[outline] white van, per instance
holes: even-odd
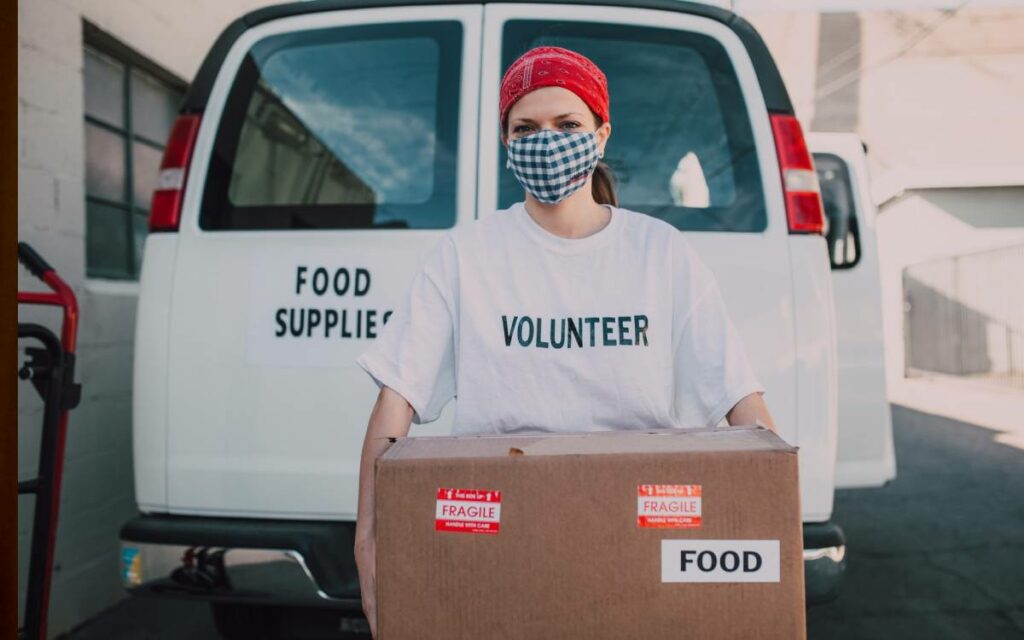
[[[836,481],[838,488],[875,488],[895,478],[896,468],[890,407],[887,399],[879,265],[876,234],[877,209],[872,198],[866,156],[867,148],[856,134],[812,132],[806,136],[818,176],[826,219],[826,241],[829,247],[837,321],[839,400],[839,427]]]
[[[667,0],[606,0],[598,3],[351,1],[283,4],[251,12],[230,25],[211,49],[184,101],[162,165],[145,247],[137,315],[133,405],[136,496],[141,515],[122,526],[124,583],[133,592],[210,600],[219,629],[226,637],[273,637],[280,625],[322,616],[337,630],[362,628],[358,584],[352,553],[360,446],[377,387],[354,362],[402,298],[421,260],[446,229],[491,215],[524,197],[506,164],[497,121],[500,74],[519,54],[536,45],[552,44],[579,50],[608,74],[614,131],[604,156],[617,175],[619,205],[664,219],[680,229],[714,270],[784,438],[799,447],[809,598],[830,594],[844,566],[844,538],[831,519],[836,472],[838,427],[837,332],[830,264],[816,175],[782,79],[762,40],[748,22],[716,6]],[[443,434],[451,425],[452,404],[436,423],[414,426],[411,435]]]

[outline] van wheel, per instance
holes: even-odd
[[[283,636],[283,609],[277,607],[246,604],[228,603],[211,603],[211,609],[216,629],[220,636],[226,640],[280,640]]]

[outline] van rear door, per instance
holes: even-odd
[[[198,136],[182,216],[171,313],[167,453],[167,492],[170,512],[305,518],[355,517],[360,447],[377,387],[353,361],[370,343],[406,291],[420,261],[446,229],[473,217],[481,12],[478,5],[439,5],[318,12],[274,20],[247,30],[233,45],[214,83]],[[444,432],[451,418],[447,414],[431,428]]]
[[[808,139],[820,185],[823,203],[829,227],[826,238],[829,247],[837,321],[839,380],[839,428],[837,452],[836,487],[841,488],[878,487],[895,477],[896,469],[890,406],[887,399],[882,319],[880,278],[876,236],[876,210],[871,195],[864,146],[855,134],[837,133],[809,133]]]
[[[625,7],[497,3],[484,6],[485,49],[482,73],[479,211],[483,215],[523,199],[523,189],[505,166],[506,152],[499,139],[498,103],[501,72],[531,46],[559,45],[580,52],[595,62],[608,76],[612,132],[604,157],[615,173],[620,206],[662,218],[680,229],[717,275],[728,309],[744,339],[755,370],[766,388],[766,399],[784,438],[802,447],[803,502],[808,519],[827,519],[831,512],[834,441],[827,438],[830,395],[805,386],[799,407],[796,387],[806,372],[821,386],[828,382],[826,354],[833,336],[809,330],[797,340],[799,300],[793,294],[805,274],[827,280],[827,262],[821,237],[790,235],[768,108],[750,52],[737,33],[718,20],[696,14]],[[811,250],[806,273],[794,274],[792,255],[806,247]]]

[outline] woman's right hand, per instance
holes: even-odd
[[[354,551],[356,564],[359,577],[363,610],[369,624],[372,637],[376,638],[376,622],[375,557],[376,552],[374,536],[357,531]]]
[[[376,579],[375,563],[376,553],[374,498],[374,471],[376,458],[388,447],[388,439],[407,436],[414,410],[401,395],[389,387],[382,386],[370,415],[360,461],[359,492],[354,552],[359,578],[363,607],[372,635],[376,637],[377,622]]]

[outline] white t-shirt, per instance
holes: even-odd
[[[502,433],[530,430],[562,432],[664,427],[714,427],[743,396],[764,390],[750,364],[741,339],[729,317],[713,273],[676,228],[652,216],[610,205],[611,220],[604,228],[585,238],[567,239],[539,227],[521,203],[447,232],[424,260],[403,302],[399,304],[372,344],[355,361],[378,383],[398,391],[414,409],[414,424],[435,421],[446,403],[456,396],[453,434]]]

